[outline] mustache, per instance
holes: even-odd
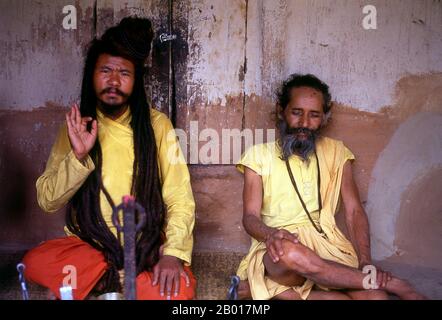
[[[108,87],[108,88],[103,89],[100,93],[100,95],[108,93],[114,93],[121,96],[125,98],[129,95],[123,92],[117,88]]]
[[[311,130],[308,128],[303,127],[297,128],[290,128],[285,121],[280,121],[278,125],[280,134],[280,142],[282,149],[282,160],[287,160],[291,155],[296,154],[300,156],[304,160],[308,160],[309,155],[315,150],[316,139],[318,138],[320,130]],[[297,134],[305,134],[307,138],[305,139],[299,139]]]
[[[291,128],[287,127],[285,130],[285,134],[287,135],[291,135],[304,134],[308,136],[308,137],[312,137],[314,135],[315,131],[305,127],[295,128]]]

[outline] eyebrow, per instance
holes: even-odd
[[[296,107],[295,107],[290,110],[294,111],[304,111],[304,109]],[[317,114],[319,114],[322,112],[314,110],[310,110],[309,112]]]
[[[107,65],[102,66],[100,67],[101,71],[103,69],[113,70],[113,68]],[[118,71],[123,72],[125,72],[132,73],[132,71],[128,69],[124,68],[123,68]]]

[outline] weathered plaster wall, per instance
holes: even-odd
[[[2,23],[2,30],[0,34],[0,88],[0,109],[24,110],[28,111],[43,106],[49,101],[62,105],[67,105],[78,98],[80,89],[83,55],[83,46],[91,40],[95,31],[93,27],[93,8],[90,1],[82,0],[74,2],[77,9],[78,19],[78,30],[65,30],[62,26],[63,17],[62,8],[67,5],[66,1],[59,0],[51,1],[33,1],[19,0],[17,1],[0,1],[0,15]]]
[[[232,82],[224,82],[225,75],[218,76],[217,69],[203,72],[204,79],[216,79],[225,84],[225,92],[217,96],[218,90],[209,91],[204,85],[200,86],[198,100],[207,103],[201,108],[190,112],[190,120],[199,120],[213,128],[242,128],[265,129],[274,127],[274,92],[281,81],[290,74],[296,72],[317,74],[330,85],[336,103],[332,120],[325,133],[335,138],[343,140],[355,153],[357,160],[354,164],[354,175],[359,187],[362,202],[366,204],[370,197],[368,192],[372,179],[372,172],[380,155],[400,125],[410,117],[423,111],[442,112],[441,94],[442,46],[441,40],[442,8],[440,3],[432,1],[379,1],[369,2],[377,7],[378,30],[364,30],[362,26],[364,1],[282,1],[245,1],[247,15],[245,23],[246,34],[244,66],[246,71],[242,88],[232,76]],[[231,211],[221,208],[210,218],[217,223],[216,235],[223,236],[222,230],[227,224],[231,231],[235,229],[236,219],[224,220],[220,217],[230,217]],[[203,61],[209,61],[215,49],[206,49],[205,45],[209,37],[213,42],[212,32],[208,35],[200,34],[198,57]],[[387,212],[367,208],[371,220],[384,221],[390,219]],[[242,48],[241,35],[234,38],[219,37],[217,46],[224,47],[219,43],[229,42],[237,48]],[[225,166],[216,169],[237,180],[241,187],[241,176],[237,175],[233,167]],[[243,250],[247,245],[246,241],[236,246],[231,242],[224,250]],[[199,212],[213,212],[210,203],[199,202]],[[210,249],[209,238],[205,236],[197,244],[199,248]],[[240,50],[225,53],[230,59],[234,54],[238,62],[243,61]],[[225,64],[223,70],[229,70],[230,75],[238,75],[238,68]],[[372,233],[374,240],[378,237],[379,224],[372,225]],[[212,12],[211,1],[206,1],[202,12]],[[217,185],[222,198],[226,192],[221,180]],[[210,179],[203,179],[196,184],[204,186]],[[417,166],[413,166],[411,175],[418,175]],[[212,29],[217,28],[217,19],[213,18]],[[236,90],[238,98],[231,101],[232,95]],[[342,214],[337,217],[343,229]],[[191,107],[199,104],[188,103]],[[200,196],[205,198],[205,190]],[[430,144],[429,148],[438,148]]]
[[[441,162],[439,141],[435,138],[441,129],[440,114],[442,110],[442,2],[429,0],[351,1],[228,0],[184,0],[174,2],[174,33],[178,35],[174,46],[176,90],[176,126],[189,132],[191,121],[198,121],[199,130],[212,129],[221,135],[222,129],[270,129],[275,126],[271,116],[275,109],[274,91],[281,81],[294,72],[308,72],[316,74],[330,85],[336,103],[332,120],[325,133],[344,141],[355,153],[357,160],[354,164],[355,177],[372,223],[372,238],[376,258],[387,258],[401,248],[410,254],[400,256],[412,262],[419,247],[404,241],[403,231],[415,222],[424,231],[431,218],[440,221],[437,204],[424,207],[423,219],[413,221],[406,199],[413,199],[426,190],[425,185],[435,185],[436,174],[429,174],[424,168],[430,169],[428,159],[421,149],[426,147],[434,153],[431,166],[437,169]],[[130,13],[151,17],[158,35],[167,30],[167,2],[158,0],[146,1],[75,1],[79,16],[79,29],[68,31],[61,29],[63,1],[1,1],[0,6],[1,21],[7,26],[0,34],[0,59],[3,67],[0,71],[0,113],[1,191],[8,196],[2,199],[0,221],[0,249],[30,246],[59,234],[63,223],[62,215],[44,216],[36,204],[34,182],[43,169],[57,129],[63,120],[63,113],[70,102],[78,98],[82,70],[83,46],[95,35],[100,35],[106,28]],[[204,163],[197,158],[190,166],[193,188],[197,205],[197,221],[195,233],[195,251],[246,251],[250,242],[241,225],[242,201],[242,178],[232,164],[235,160],[233,156],[228,164],[220,165]],[[167,47],[156,40],[153,49],[147,87],[154,105],[165,112],[169,111]],[[363,17],[362,9],[365,4],[376,5],[378,30],[364,30],[361,25]],[[408,151],[421,153],[419,160],[407,162],[407,180],[396,166],[398,161],[408,161]],[[418,150],[408,150],[407,140],[422,135],[422,139]],[[394,192],[394,204],[386,210],[379,202],[386,205],[389,191]],[[436,202],[439,198],[431,192],[426,199]],[[412,184],[425,174],[425,183]],[[379,184],[380,178],[388,180],[388,184]],[[438,249],[429,245],[428,254]],[[428,256],[423,255],[421,260],[426,263]],[[428,261],[432,266],[440,259]],[[200,148],[208,141],[199,141]],[[411,124],[413,129],[404,131]]]

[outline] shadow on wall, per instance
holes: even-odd
[[[17,140],[11,137],[10,132],[4,130],[1,134],[2,138],[0,148],[0,184],[1,188],[0,207],[0,221],[1,229],[0,233],[3,240],[18,231],[25,232],[30,218],[30,213],[29,209],[31,206],[29,202],[30,195],[30,191],[32,184],[29,178],[32,170],[26,160],[26,157],[17,149]],[[0,127],[5,129],[4,116],[0,120]]]
[[[400,276],[408,279],[419,289],[430,297],[440,299],[442,295],[442,255],[440,249],[442,236],[442,114],[430,112],[421,112],[411,117],[399,126],[389,143],[379,157],[373,171],[368,196],[367,211],[371,227],[373,260],[381,261],[380,265]]]
[[[29,191],[29,180],[30,172],[29,168],[26,164],[23,155],[19,153],[16,149],[12,147],[13,142],[4,132],[2,139],[2,143],[0,146],[0,183],[1,187],[0,208],[0,225],[4,226],[19,223],[26,218],[26,212],[29,207],[28,203]],[[3,127],[3,125],[0,121],[0,126]]]
[[[49,106],[45,108],[38,108],[31,112],[17,111],[1,111],[0,116],[0,190],[1,194],[0,201],[0,250],[5,251],[25,250],[36,245],[41,241],[57,237],[63,234],[63,223],[64,217],[62,213],[51,215],[44,214],[37,204],[35,183],[37,178],[44,170],[51,146],[54,142],[55,136],[64,115],[64,108],[57,108]]]

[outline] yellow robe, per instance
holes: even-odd
[[[167,116],[151,108],[151,120],[156,142],[158,164],[163,198],[167,211],[165,222],[166,241],[164,245],[164,254],[174,256],[185,261],[186,265],[190,265],[193,245],[193,238],[192,234],[195,221],[195,204],[191,188],[189,172],[172,125]],[[38,179],[36,183],[38,203],[43,210],[50,213],[61,209],[74,195],[95,168],[93,161],[89,156],[82,162],[78,161],[72,151],[67,133],[66,125],[62,125],[51,153],[44,172]],[[102,166],[102,173],[103,183],[117,206],[122,200],[122,196],[130,194],[134,158],[133,133],[130,126],[131,114],[129,108],[122,116],[115,120],[110,119],[97,110],[98,130],[98,137],[102,150],[103,159]],[[102,191],[100,197],[101,210],[105,221],[112,232],[117,233],[111,221],[112,209]]]
[[[321,186],[322,208],[320,216],[318,211],[317,188],[317,167],[314,155],[310,156],[308,164],[304,162],[297,156],[292,156],[289,162],[300,192],[313,219],[320,224],[328,239],[321,236],[312,225],[303,209],[289,177],[285,163],[280,158],[281,150],[276,142],[255,145],[248,149],[237,164],[237,169],[243,173],[245,167],[250,168],[262,177],[263,187],[263,199],[261,213],[262,220],[266,225],[280,229],[282,228],[298,234],[300,242],[314,251],[322,258],[353,267],[358,267],[358,261],[356,253],[352,245],[337,227],[334,217],[338,207],[343,168],[346,161],[355,158],[351,152],[342,142],[326,137],[322,137],[317,141],[316,148],[319,161],[321,176]],[[271,280],[264,275],[265,268],[263,262],[263,257],[266,251],[265,243],[252,239],[250,251],[241,262],[236,274],[243,280],[248,279],[253,299],[264,300],[269,299],[291,288],[279,284]],[[290,287],[306,300],[315,283],[307,279],[303,286]]]

